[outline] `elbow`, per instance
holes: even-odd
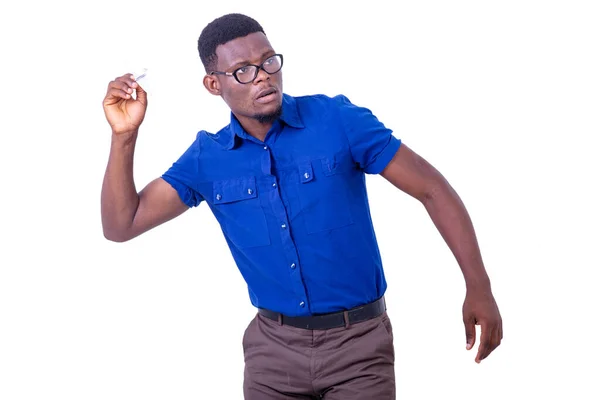
[[[130,222],[121,220],[114,218],[110,218],[106,215],[103,214],[102,217],[101,222],[103,233],[104,238],[109,241],[120,243],[125,242],[133,238],[133,224]]]
[[[106,240],[107,240],[118,243],[122,243],[127,241],[131,239],[131,236],[126,233],[127,232],[122,232],[105,228],[103,230],[103,234]]]
[[[425,205],[426,205],[434,201],[435,199],[439,197],[439,191],[440,189],[438,185],[433,185],[430,187],[419,196],[419,201]]]
[[[452,190],[448,182],[443,179],[434,179],[421,194],[419,197],[420,202],[427,207],[427,206],[432,204],[448,195]]]

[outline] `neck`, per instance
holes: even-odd
[[[280,106],[276,111],[270,114],[259,114],[252,116],[243,116],[234,114],[239,122],[247,133],[263,142],[268,132],[272,127],[275,122],[282,114],[282,107]]]
[[[267,122],[263,123],[253,118],[241,118],[237,117],[240,124],[248,134],[257,139],[264,142],[266,135],[271,128],[274,122]]]

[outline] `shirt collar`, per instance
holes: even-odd
[[[279,118],[282,122],[291,127],[301,129],[305,127],[299,115],[295,98],[284,93],[283,95],[282,108],[282,116]],[[230,115],[230,123],[228,127],[221,132],[224,136],[219,142],[228,150],[230,150],[234,147],[236,136],[243,138],[248,135],[232,112]]]
[[[291,96],[284,94],[283,96],[282,109],[282,113],[281,120],[286,124],[290,126],[295,128],[302,129],[305,127],[299,114],[295,98]]]

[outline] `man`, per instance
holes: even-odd
[[[206,201],[220,224],[234,259],[248,285],[250,300],[259,311],[246,330],[243,341],[245,359],[244,392],[246,399],[395,399],[393,336],[384,301],[386,282],[371,220],[365,185],[365,174],[380,174],[398,188],[422,202],[459,263],[468,289],[463,308],[468,350],[475,344],[475,324],[481,324],[481,339],[475,362],[482,361],[499,345],[503,335],[501,319],[480,254],[471,221],[457,194],[436,169],[397,139],[368,109],[354,105],[343,94],[332,98],[323,95],[294,97],[284,94],[282,87],[283,56],[274,50],[258,22],[241,14],[228,14],[209,23],[198,38],[198,50],[206,71],[203,83],[208,92],[222,98],[231,110],[231,122],[217,133],[199,132],[194,142],[166,172],[137,193],[133,177],[134,148],[147,105],[146,93],[128,73],[109,83],[103,106],[112,131],[112,144],[102,189],[102,220],[105,238],[118,242],[127,241]]]

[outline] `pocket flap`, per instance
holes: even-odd
[[[327,176],[329,176],[335,173],[337,165],[335,156],[325,158],[321,159],[321,163],[323,171],[323,173]]]
[[[213,200],[215,204],[222,204],[249,199],[257,197],[256,182],[255,177],[246,177],[244,178],[215,181],[213,184]]]
[[[299,164],[298,169],[301,184],[302,183],[306,183],[312,181],[314,177],[312,166],[311,162],[303,162]]]
[[[349,153],[347,152],[340,152],[321,159],[321,164],[324,176],[331,176],[335,174],[346,172],[350,171],[353,168],[354,164]]]

